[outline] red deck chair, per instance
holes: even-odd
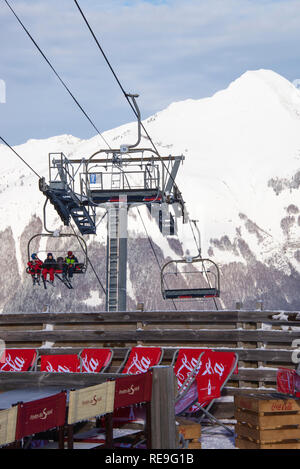
[[[3,353],[0,358],[0,371],[16,371],[14,372],[28,371],[36,368],[38,354],[36,349],[6,349]]]
[[[205,350],[200,348],[181,348],[175,353],[174,358],[172,364],[174,368],[174,372],[177,379],[178,390],[180,390],[191,374],[195,372],[195,368],[198,364],[198,367],[201,366],[201,360],[199,363],[199,359],[203,354]]]
[[[291,395],[291,396],[300,397],[300,377],[295,370],[290,369],[286,368],[279,368],[277,371],[277,391],[280,393]]]
[[[198,364],[198,370],[195,374],[195,378],[187,388],[188,392],[184,389],[182,393],[179,393],[179,399],[177,399],[176,414],[181,413],[194,414],[200,411],[204,414],[198,420],[200,423],[205,416],[217,423],[232,433],[232,431],[208,412],[215,400],[221,396],[221,392],[233,373],[237,371],[237,367],[238,357],[236,353],[230,352],[218,352],[205,350],[201,356],[201,363]],[[190,395],[190,399],[186,399],[186,395]],[[187,405],[194,400],[193,405]],[[186,402],[182,402],[184,397]]]
[[[133,347],[127,354],[125,360],[117,372],[119,373],[131,375],[136,375],[147,372],[152,367],[160,364],[163,354],[161,347]],[[113,422],[114,426],[123,425],[130,423],[141,423],[145,421],[145,407],[136,407],[130,406],[125,408],[115,409]]]
[[[80,372],[80,360],[78,356],[74,354],[67,355],[41,355],[41,364],[40,371],[45,372]]]
[[[16,441],[23,439],[25,437],[33,435],[57,428],[60,434],[58,447],[63,450],[63,434],[66,416],[66,392],[64,391],[52,396],[29,402],[18,404],[18,411],[16,431]]]
[[[110,349],[106,349],[88,348],[82,350],[80,354],[80,371],[88,373],[98,373],[103,372],[107,369],[111,362],[113,357],[113,351]]]
[[[123,363],[119,369],[118,373],[134,375],[147,372],[150,368],[154,366],[159,365],[162,359],[163,352],[161,348],[157,347],[133,347],[128,353]]]

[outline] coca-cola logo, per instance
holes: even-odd
[[[292,411],[293,409],[292,403],[291,402],[285,403],[278,403],[274,402],[271,407],[272,411]]]
[[[205,364],[205,370],[202,374],[202,376],[208,375],[212,375],[216,374],[219,375],[220,379],[222,377],[225,370],[224,364],[216,362],[213,367],[210,358],[208,358],[208,360]]]
[[[45,366],[46,371],[51,372],[61,372],[63,373],[68,372],[72,372],[72,371],[69,366],[63,365],[58,364],[57,367],[55,367],[49,362],[47,362],[46,368]]]
[[[25,363],[25,359],[21,357],[18,357],[18,356],[13,359],[11,355],[7,352],[6,352],[4,365],[1,366],[0,371],[18,371],[16,372],[22,371],[23,368]]]
[[[200,361],[198,365],[198,359],[194,357],[193,356],[189,362],[188,357],[184,354],[181,361],[181,365],[178,369],[176,375],[178,382],[179,387],[180,387],[184,384],[183,383],[189,376],[193,371],[193,370],[198,371],[201,367],[202,362]],[[196,366],[198,368],[195,370]]]
[[[133,356],[132,363],[131,363],[127,370],[128,375],[129,374],[136,374],[143,373],[147,372],[149,368],[151,363],[151,359],[149,357],[143,356],[140,360],[137,353]]]
[[[46,410],[48,409],[46,408],[45,407],[42,411],[36,414],[31,414],[29,418],[29,420],[33,421],[36,420],[40,419],[41,420],[46,420],[49,416],[53,414],[53,409]]]
[[[82,359],[82,365],[83,371],[90,373],[92,373],[96,372],[99,366],[99,360],[92,358],[89,360],[87,355],[83,356],[85,357],[81,357]]]

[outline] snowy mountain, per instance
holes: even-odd
[[[263,300],[265,308],[295,310],[300,307],[300,191],[300,92],[288,80],[269,70],[248,71],[223,90],[208,98],[173,103],[166,109],[142,121],[162,155],[183,154],[186,158],[177,175],[177,183],[181,190],[191,218],[200,220],[202,254],[210,256],[221,267],[221,285],[222,295],[220,305],[224,308],[234,308],[236,301],[242,301],[246,307],[254,307],[257,300]],[[0,145],[2,165],[0,173],[0,248],[2,259],[9,259],[9,270],[1,278],[0,307],[3,311],[35,311],[50,303],[52,310],[82,311],[88,309],[104,309],[104,296],[92,271],[87,274],[84,281],[73,280],[81,285],[71,292],[58,286],[50,291],[32,290],[30,278],[25,273],[27,242],[32,235],[42,231],[42,218],[44,197],[38,188],[38,178],[5,145]],[[128,298],[129,309],[135,308],[137,301],[143,301],[147,309],[173,309],[172,303],[162,301],[159,290],[159,269],[139,217],[133,209],[130,213],[129,227]],[[30,140],[14,149],[41,175],[48,179],[48,152],[63,152],[67,157],[78,158],[87,157],[104,145],[99,135],[89,140],[81,140],[72,136],[63,135],[45,140]],[[143,206],[141,212],[148,231],[153,239],[160,264],[168,257],[178,257],[187,246],[193,252],[192,235],[180,227],[180,240],[162,236]],[[106,224],[101,223],[96,236],[89,236],[89,254],[97,267],[97,272],[105,285],[105,258]],[[136,141],[136,123],[133,122],[104,133],[105,139],[115,148],[122,144]],[[214,304],[194,302],[181,308],[214,308]],[[47,222],[51,228],[61,225],[54,211]],[[148,146],[144,136],[140,145]],[[44,250],[54,249],[48,244]]]

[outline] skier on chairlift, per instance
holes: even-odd
[[[31,259],[27,264],[29,268],[29,271],[32,277],[33,283],[33,285],[38,284],[39,284],[40,278],[43,262],[38,258],[36,253],[34,253],[31,255]]]
[[[78,260],[72,251],[68,251],[67,254],[67,255],[64,261],[64,266],[63,275],[66,279],[67,275],[70,280],[73,276],[74,271],[76,267],[76,264],[78,264]]]
[[[46,283],[47,279],[47,275],[49,272],[50,282],[52,285],[54,282],[54,275],[56,267],[56,262],[52,254],[53,253],[48,253],[46,258],[43,264],[43,268],[42,272],[43,278]]]

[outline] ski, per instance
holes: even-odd
[[[69,289],[73,289],[73,287],[70,281],[65,277],[66,278],[62,278],[57,274],[54,275]]]
[[[42,278],[43,284],[45,289],[47,289],[46,283],[48,283],[53,287],[55,287],[54,283],[53,283],[48,280],[44,280],[46,279]]]

